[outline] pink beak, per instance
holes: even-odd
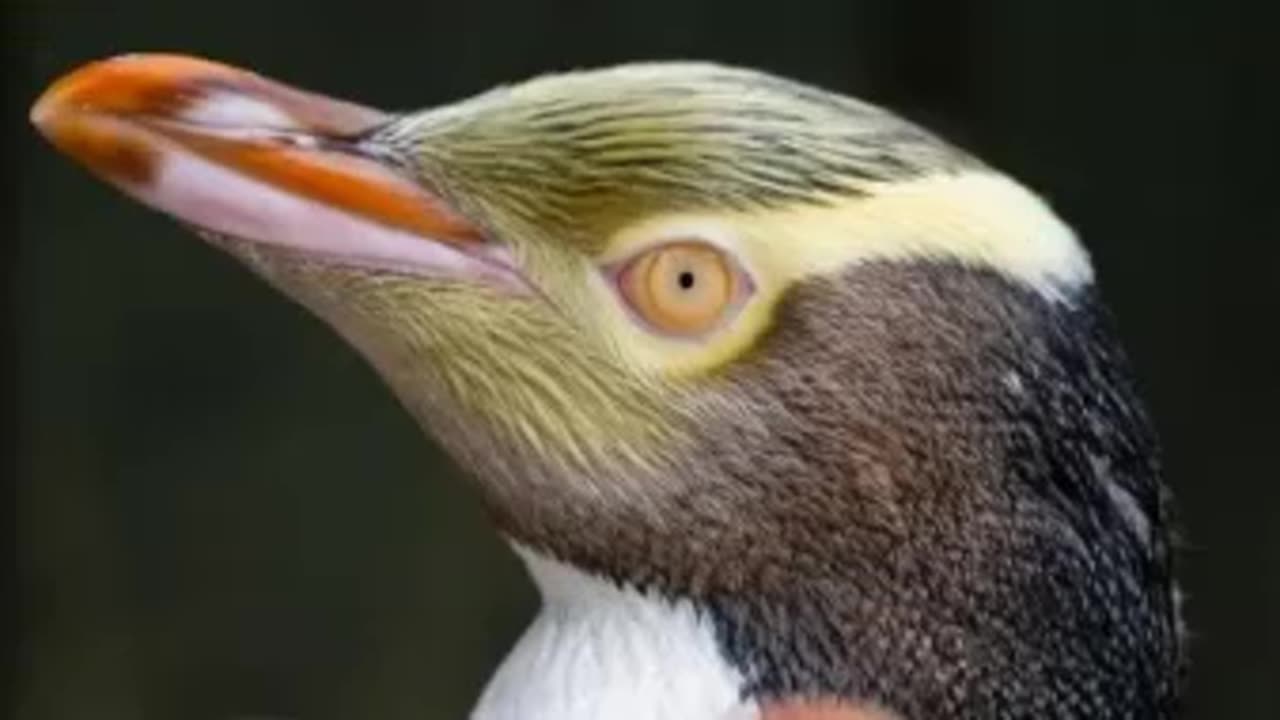
[[[464,252],[481,244],[483,234],[396,168],[379,161],[361,147],[360,135],[389,121],[392,117],[376,110],[294,89],[254,74],[214,62],[176,55],[128,55],[86,65],[55,82],[30,111],[33,123],[56,147],[142,202],[194,225],[245,239],[373,262],[440,264],[442,244]]]

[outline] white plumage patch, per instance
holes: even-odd
[[[632,588],[622,587],[520,547],[516,547],[543,596],[544,607],[487,686],[471,718],[475,720],[753,720],[758,714],[756,707],[739,699],[743,678],[719,652],[710,622],[687,601],[670,601]]]

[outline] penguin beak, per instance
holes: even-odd
[[[391,149],[370,140],[372,133],[395,118],[387,113],[295,89],[249,72],[205,60],[173,55],[127,55],[87,65],[55,82],[30,111],[32,122],[55,146],[142,203],[213,233],[320,254],[380,263],[439,264],[441,244],[457,249],[481,243],[480,233],[407,175]]]

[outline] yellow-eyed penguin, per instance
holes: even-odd
[[[968,154],[878,107],[763,73],[708,64],[656,63],[547,76],[425,112],[385,113],[290,88],[242,70],[184,56],[135,55],[87,65],[51,86],[31,115],[52,143],[131,196],[186,223],[332,325],[375,366],[406,407],[468,473],[543,594],[545,607],[493,678],[473,713],[476,720],[856,720],[1170,718],[1184,657],[1169,539],[1169,512],[1154,439],[1080,242],[1039,197]]]

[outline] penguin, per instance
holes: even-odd
[[[1173,718],[1187,661],[1174,563],[1172,511],[1156,438],[1083,244],[1041,197],[993,167],[884,108],[762,72],[701,62],[645,63],[546,75],[422,112],[386,112],[304,91],[218,62],[177,55],[129,55],[88,64],[54,83],[32,108],[32,122],[53,145],[129,196],[184,223],[330,325],[373,366],[406,409],[474,481],[477,494],[539,588],[544,606],[478,698],[475,720],[971,720]]]

